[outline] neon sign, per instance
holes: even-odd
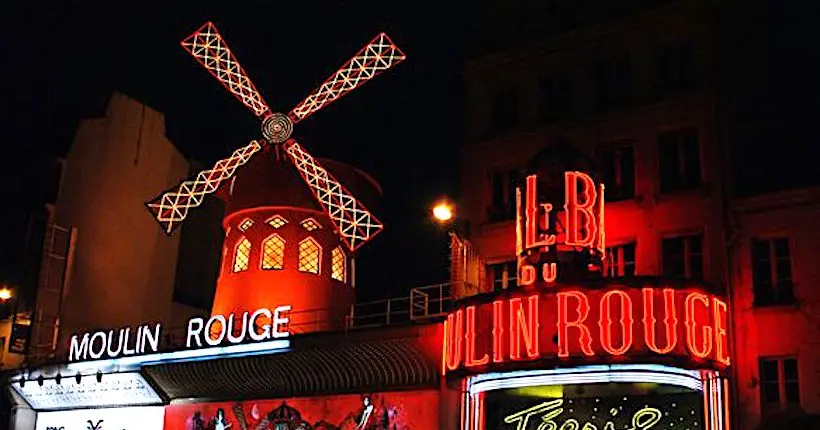
[[[465,368],[480,368],[499,363],[534,360],[553,357],[561,359],[604,357],[616,358],[631,355],[679,356],[698,361],[711,361],[720,366],[729,366],[726,302],[716,296],[699,291],[665,288],[634,288],[621,287],[603,290],[573,290],[545,291],[496,299],[490,303],[466,305],[452,312],[445,321],[444,351],[442,367],[444,372]]]
[[[521,189],[517,191],[516,249],[519,260],[519,284],[525,286],[538,282],[548,285],[555,283],[561,277],[560,272],[570,269],[570,265],[559,266],[559,260],[567,260],[559,255],[571,254],[591,256],[588,260],[579,259],[579,265],[564,278],[578,277],[592,269],[598,269],[603,257],[605,244],[604,215],[604,184],[597,185],[589,175],[579,172],[564,172],[564,197],[563,212],[559,213],[551,202],[544,203],[539,201],[538,184],[538,177],[534,175],[527,176],[523,211],[521,207]]]
[[[225,315],[213,315],[207,320],[197,317],[188,320],[185,348],[197,348],[220,345],[226,341],[231,344],[247,343],[247,341],[260,342],[287,337],[291,334],[288,330],[290,305],[283,305],[273,309],[261,308],[251,313],[245,312],[238,318],[235,314]],[[130,327],[117,330],[100,331],[71,335],[68,362],[88,360],[113,359],[119,357],[159,353],[162,325],[158,323],[151,325],[141,325],[132,331]]]
[[[565,412],[563,399],[548,401],[504,417],[505,424],[514,424],[515,430],[527,430],[532,418],[532,423],[537,423],[537,429],[576,429],[597,430],[597,426],[591,422],[582,423],[574,418],[568,418],[560,425],[554,420]],[[644,407],[633,414],[631,418],[631,426],[626,430],[647,430],[658,424],[662,416],[661,410],[653,407]],[[615,430],[615,423],[610,420],[603,425],[603,430]],[[608,413],[612,416],[617,416],[620,410],[612,408]]]

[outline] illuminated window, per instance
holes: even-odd
[[[283,217],[278,215],[274,215],[274,216],[270,218],[265,222],[271,226],[276,229],[277,229],[285,225],[288,222]]]
[[[243,237],[239,241],[236,247],[234,258],[233,267],[233,272],[237,272],[246,271],[249,267],[249,260],[251,248],[251,244],[249,240]]]
[[[298,266],[299,271],[308,273],[319,274],[321,261],[321,248],[317,242],[312,238],[308,238],[299,243]]]
[[[657,139],[659,158],[660,191],[665,193],[699,188],[702,182],[699,140],[697,130],[690,127],[684,129],[668,131],[659,135]]]
[[[755,305],[759,306],[785,304],[793,303],[795,299],[792,280],[792,272],[789,242],[789,238],[777,238],[766,240],[752,240],[752,263],[754,298]]]
[[[248,218],[245,218],[238,226],[239,230],[243,231],[243,232],[250,228],[253,224],[252,220]]]
[[[761,407],[761,411],[764,416],[779,411],[796,407],[800,402],[800,394],[797,358],[761,358],[759,362]]]
[[[611,202],[633,198],[635,194],[635,166],[633,145],[629,142],[618,142],[609,144],[599,150],[599,158],[603,177],[603,181],[606,187],[606,201]]]
[[[332,250],[331,261],[331,271],[332,269],[331,277],[338,281],[344,282],[346,273],[346,257],[344,252],[340,246]]]
[[[663,275],[672,278],[699,279],[703,279],[703,236],[700,234],[695,235],[663,238],[662,245]]]
[[[316,221],[312,218],[307,218],[300,223],[300,225],[308,231],[313,231],[321,228],[321,225]]]
[[[261,268],[264,270],[279,270],[283,269],[284,261],[285,240],[276,234],[270,236],[263,242],[262,249]]]
[[[493,287],[494,291],[499,291],[510,288],[514,288],[518,286],[517,281],[517,265],[516,261],[511,261],[488,265],[487,267],[490,272],[491,279],[493,280]]]
[[[634,276],[636,272],[635,251],[636,247],[635,242],[606,248],[606,258],[604,262],[605,268],[604,275],[608,277],[625,277]]]

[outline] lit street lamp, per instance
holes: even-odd
[[[453,217],[453,209],[451,205],[445,201],[440,201],[433,207],[432,212],[434,217],[437,221],[441,223],[445,223],[451,221]]]
[[[4,302],[10,300],[13,296],[12,292],[9,288],[5,287],[1,288],[0,289],[0,301]]]

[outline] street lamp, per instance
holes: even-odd
[[[13,295],[12,291],[8,288],[6,287],[2,287],[4,288],[0,288],[0,301],[4,302],[10,300],[13,296]]]
[[[454,210],[451,204],[444,200],[442,200],[435,205],[432,210],[433,217],[440,223],[446,223],[452,220]]]

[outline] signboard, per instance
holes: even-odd
[[[583,396],[566,395],[562,398],[540,397],[536,394],[562,393],[566,387],[530,387],[526,390],[517,389],[487,392],[483,405],[487,428],[505,430],[568,429],[633,429],[637,430],[660,429],[695,429],[704,427],[703,399],[699,392],[682,392],[642,394],[633,394],[627,384],[606,385],[602,386],[591,385],[585,386]]]
[[[288,337],[289,314],[292,306],[284,305],[273,309],[261,308],[252,313],[246,312],[240,315],[214,315],[206,320],[198,317],[189,320],[187,326],[185,348],[214,347],[225,343],[237,345],[248,343],[261,342]],[[162,335],[162,324],[148,324],[133,328],[129,327],[113,330],[90,332],[72,335],[70,339],[69,354],[69,362],[89,360],[102,360],[128,356],[155,354],[159,352]]]
[[[446,318],[443,368],[447,371],[468,368],[482,369],[493,364],[542,359],[579,359],[587,361],[600,357],[607,361],[633,355],[678,356],[691,360],[711,363],[721,367],[729,365],[727,305],[721,298],[698,290],[645,287],[637,288],[614,285],[610,288],[593,290],[557,289],[506,295],[488,303],[463,303]]]
[[[371,430],[382,429],[426,430],[439,428],[438,391],[426,390],[397,392],[375,393],[239,402],[231,402],[171,405],[166,408],[164,430],[221,429],[353,429]]]
[[[135,372],[104,374],[99,383],[95,380],[93,375],[83,376],[79,383],[74,377],[63,377],[59,384],[53,379],[44,379],[42,387],[37,381],[30,380],[22,386],[19,381],[11,383],[14,390],[35,410],[52,410],[76,408],[149,405],[162,404],[162,400],[139,373]]]
[[[521,188],[517,190],[516,248],[518,256],[518,284],[522,286],[537,285],[552,285],[559,281],[576,281],[588,277],[591,271],[600,273],[605,244],[604,213],[604,184],[596,185],[592,178],[584,172],[564,172],[564,199],[560,202],[542,200],[538,190],[539,179],[535,174],[526,177],[526,186],[522,202]]]
[[[41,412],[37,414],[35,430],[163,430],[164,407],[160,406],[153,407],[130,407],[106,409],[86,409],[52,412]]]
[[[30,313],[16,313],[13,321],[9,344],[9,352],[21,354],[26,354],[28,350],[28,346],[31,329],[31,317]]]

